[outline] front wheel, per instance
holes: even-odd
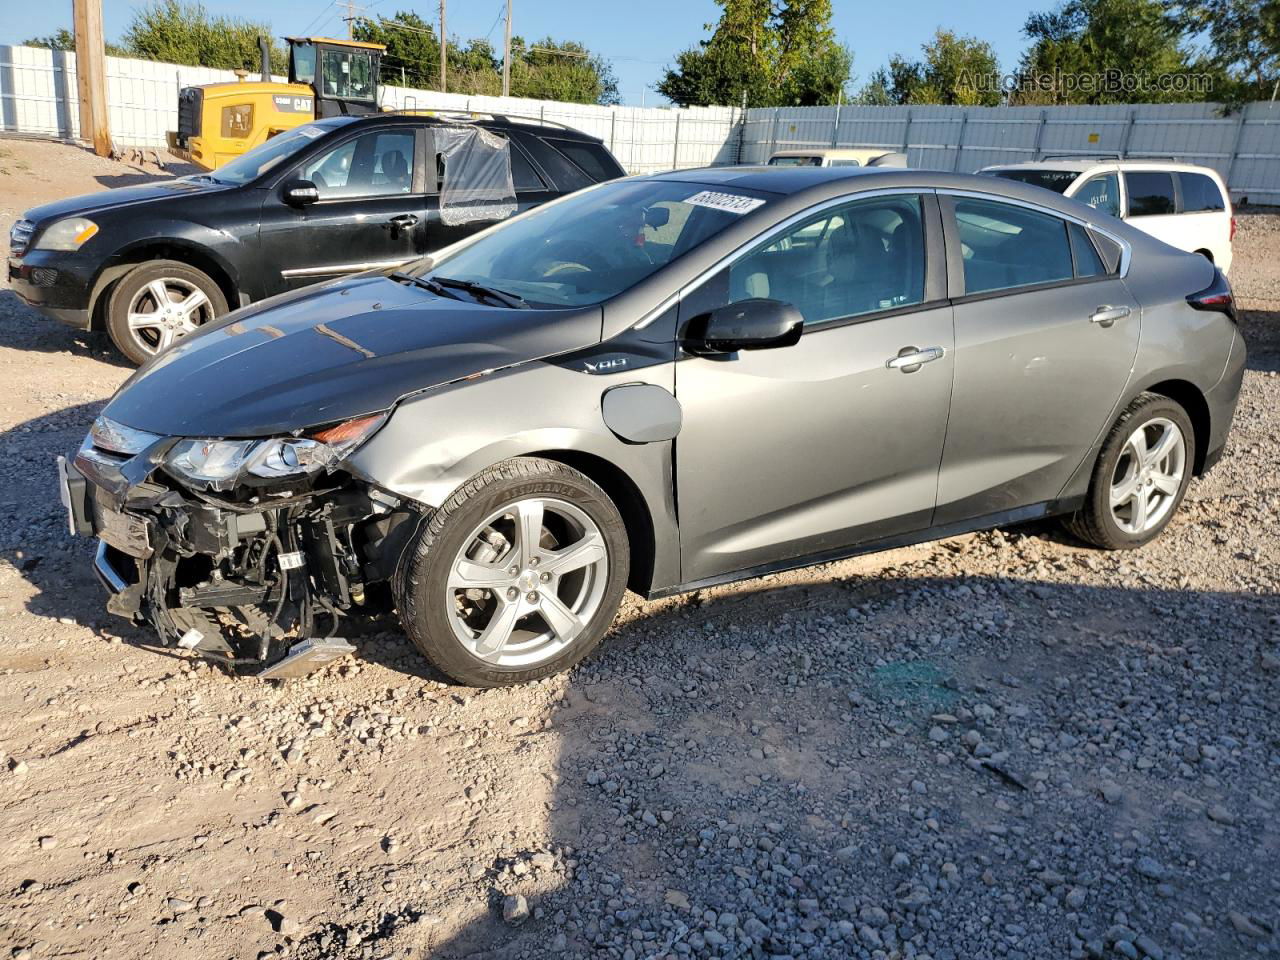
[[[1195,446],[1194,429],[1183,407],[1167,397],[1148,393],[1140,395],[1123,413],[1103,443],[1084,507],[1067,521],[1068,529],[1080,538],[1107,550],[1130,549],[1148,544],[1167,526],[1184,496],[1192,476]]]
[[[396,601],[405,631],[422,653],[440,670],[465,685],[492,687],[536,679],[570,668],[598,645],[616,615],[629,575],[629,543],[622,516],[604,491],[581,472],[553,461],[519,457],[491,467],[462,487],[420,527],[402,555],[396,577]]]
[[[153,260],[137,266],[116,283],[107,305],[107,329],[115,345],[134,363],[141,364],[172,346],[176,341],[229,310],[226,298],[215,282],[200,270],[173,260]]]

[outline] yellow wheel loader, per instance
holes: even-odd
[[[378,79],[384,45],[319,37],[289,37],[289,71],[287,84],[272,81],[268,42],[261,40],[261,81],[247,81],[244,71],[237,71],[240,81],[182,88],[178,97],[178,130],[168,132],[169,149],[175,156],[211,171],[280,133],[321,117],[378,112]]]

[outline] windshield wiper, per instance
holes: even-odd
[[[497,301],[514,308],[523,309],[529,308],[529,304],[521,297],[512,293],[466,280],[436,276],[428,279],[441,286],[462,289],[478,298],[486,298]]]
[[[433,279],[412,275],[398,270],[389,275],[391,279],[404,283],[408,283],[422,288],[439,296],[457,300],[463,299]]]

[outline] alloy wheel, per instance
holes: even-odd
[[[1181,430],[1171,419],[1154,418],[1137,427],[1126,441],[1116,465],[1110,488],[1110,508],[1116,524],[1127,534],[1140,535],[1162,523],[1175,505],[1187,469],[1186,442]]]
[[[508,667],[528,667],[556,657],[580,635],[598,611],[607,586],[609,557],[604,538],[597,524],[580,508],[556,498],[533,497],[518,500],[490,514],[468,537],[449,568],[446,602],[455,636],[471,654],[488,663]]]
[[[149,282],[135,293],[128,306],[127,315],[128,328],[132,337],[142,351],[153,356],[169,348],[179,338],[193,332],[201,325],[214,317],[214,308],[209,298],[199,287],[187,280],[169,277],[162,277]]]

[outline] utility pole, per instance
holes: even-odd
[[[506,7],[506,16],[502,84],[502,96],[507,98],[510,94],[510,72],[511,50],[511,12],[512,4],[511,0],[507,0]]]
[[[105,57],[101,0],[73,0],[74,36],[75,40],[81,139],[92,143],[95,154],[103,157],[110,156],[112,149],[109,128]]]
[[[440,88],[442,93],[447,91],[447,53],[446,0],[440,0],[439,8],[440,24]]]
[[[346,0],[347,14],[346,21],[348,37],[349,40],[353,39],[354,7],[354,0]]]

